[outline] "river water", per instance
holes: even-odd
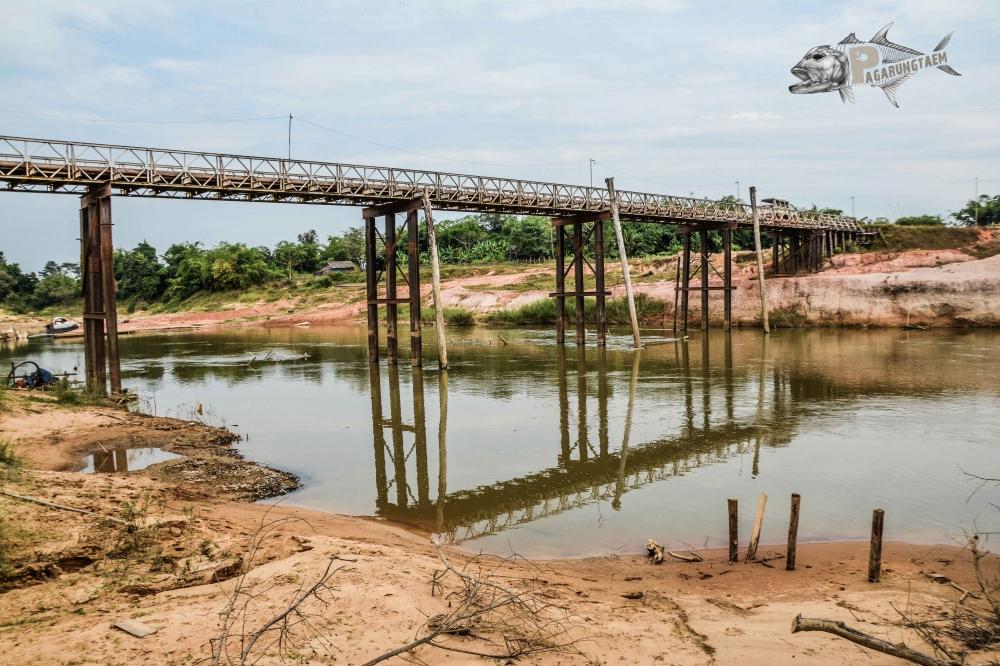
[[[539,557],[637,551],[649,536],[674,549],[726,544],[726,498],[739,498],[741,542],[745,544],[760,493],[769,495],[762,543],[784,543],[790,493],[802,494],[799,541],[867,538],[872,508],[885,508],[886,538],[950,544],[976,523],[983,529],[998,529],[997,488],[982,489],[962,471],[1000,477],[1000,333],[940,331],[780,330],[768,338],[752,331],[694,333],[687,342],[654,344],[636,355],[619,342],[605,350],[555,345],[552,330],[504,330],[478,329],[449,329],[451,367],[445,378],[434,366],[435,351],[425,335],[426,369],[412,369],[404,355],[398,367],[367,364],[365,329],[346,326],[303,329],[238,329],[122,337],[124,384],[140,394],[143,411],[225,425],[244,436],[240,448],[248,458],[300,475],[304,487],[281,501],[290,504],[358,515],[376,515],[440,533],[472,549]],[[54,372],[82,368],[82,341],[34,339],[17,347],[0,349],[0,361],[33,359]]]

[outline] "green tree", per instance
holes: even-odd
[[[39,309],[54,305],[66,303],[79,297],[81,288],[79,281],[69,276],[57,271],[42,278],[37,284],[31,297],[31,303],[34,307]]]
[[[527,216],[520,218],[511,216],[503,223],[502,232],[507,244],[507,256],[512,259],[534,259],[552,256],[552,228],[550,223],[546,218],[538,216]]]
[[[136,298],[151,302],[161,296],[166,287],[166,270],[159,260],[155,248],[143,240],[132,250],[118,249],[115,253],[115,274],[119,297],[124,298]]]
[[[975,199],[969,201],[964,208],[954,214],[955,219],[966,226],[976,225],[985,226],[1000,224],[1000,195],[992,196],[984,194]]]

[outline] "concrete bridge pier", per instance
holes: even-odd
[[[86,386],[88,391],[100,394],[107,394],[109,378],[111,393],[120,393],[122,389],[119,352],[111,208],[111,185],[94,185],[81,198],[80,212],[81,270],[83,301],[83,324]]]
[[[363,213],[366,245],[365,262],[367,302],[368,354],[369,362],[378,362],[379,355],[378,307],[386,305],[387,360],[390,365],[398,365],[398,304],[405,304],[409,306],[411,363],[417,366],[422,365],[422,342],[420,290],[418,210],[423,206],[421,198],[403,202],[397,202],[365,208]],[[405,237],[407,268],[404,272],[398,258],[400,244]],[[400,297],[397,288],[397,281],[400,277],[407,284],[408,295]],[[406,213],[406,219],[402,229],[396,228],[397,213]],[[379,287],[384,272],[385,279],[385,295],[380,298]],[[384,234],[379,231],[377,221],[379,217],[384,217]],[[378,251],[381,240],[382,252]]]
[[[556,290],[548,295],[556,299],[557,344],[565,344],[567,319],[565,303],[568,296],[574,299],[574,314],[577,345],[585,345],[586,340],[585,311],[585,297],[593,296],[596,302],[595,313],[595,324],[598,346],[606,345],[607,324],[606,319],[606,297],[610,294],[605,285],[605,243],[604,224],[611,216],[610,210],[594,213],[586,213],[552,218],[551,223],[555,231]],[[591,291],[585,288],[585,265],[595,277],[595,288]],[[574,276],[574,287],[571,292],[566,290],[566,277],[572,269]],[[593,263],[586,257],[586,247],[593,241]],[[572,256],[568,267],[566,263],[567,239]],[[567,233],[567,227],[571,229],[571,235]]]

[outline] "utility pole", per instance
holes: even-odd
[[[975,223],[978,227],[978,219],[979,207],[978,200],[979,196],[978,191],[978,177],[975,177],[974,182],[974,213]]]
[[[738,202],[740,199],[741,191],[740,182],[741,181],[738,180],[734,181],[736,186],[736,198]]]
[[[596,162],[593,158],[588,158],[589,162],[590,178],[590,187],[593,187],[593,167]]]
[[[288,159],[290,162],[291,156],[291,134],[293,114],[289,113],[288,120]]]
[[[854,218],[856,217],[855,212],[855,196],[852,195],[850,198],[851,204],[851,217]]]

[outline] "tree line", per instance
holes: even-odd
[[[227,242],[208,248],[197,242],[173,244],[161,255],[145,240],[132,249],[115,250],[115,273],[119,299],[143,303],[183,300],[199,292],[243,290],[255,286],[314,273],[330,260],[351,261],[358,269],[365,263],[364,229],[355,227],[321,241],[313,229],[297,235],[296,241],[281,241],[272,248]],[[554,255],[555,234],[548,218],[487,213],[436,222],[440,260],[445,263],[478,263],[551,259]],[[0,305],[17,312],[31,311],[69,302],[80,296],[79,264],[49,261],[39,273],[24,271],[0,252]],[[635,257],[672,254],[681,249],[681,239],[674,225],[623,223],[623,233],[628,254]],[[957,224],[994,225],[1000,223],[1000,196],[982,195],[952,215]],[[895,223],[906,225],[944,225],[942,217],[926,215],[900,218]],[[750,249],[753,243],[751,230],[741,229],[733,232],[734,249]],[[427,263],[427,238],[425,221],[420,223],[421,263]],[[710,252],[721,250],[721,238],[718,232],[709,234]],[[405,240],[396,248],[400,261],[406,262]],[[812,207],[810,211],[841,215],[841,210]],[[617,256],[617,245],[608,242],[607,255],[612,259]],[[355,277],[326,276],[327,283]],[[382,244],[379,238],[379,263],[384,262]],[[889,221],[880,218],[866,222],[881,223]],[[731,195],[723,200],[738,202]],[[692,241],[698,250],[697,234]]]

